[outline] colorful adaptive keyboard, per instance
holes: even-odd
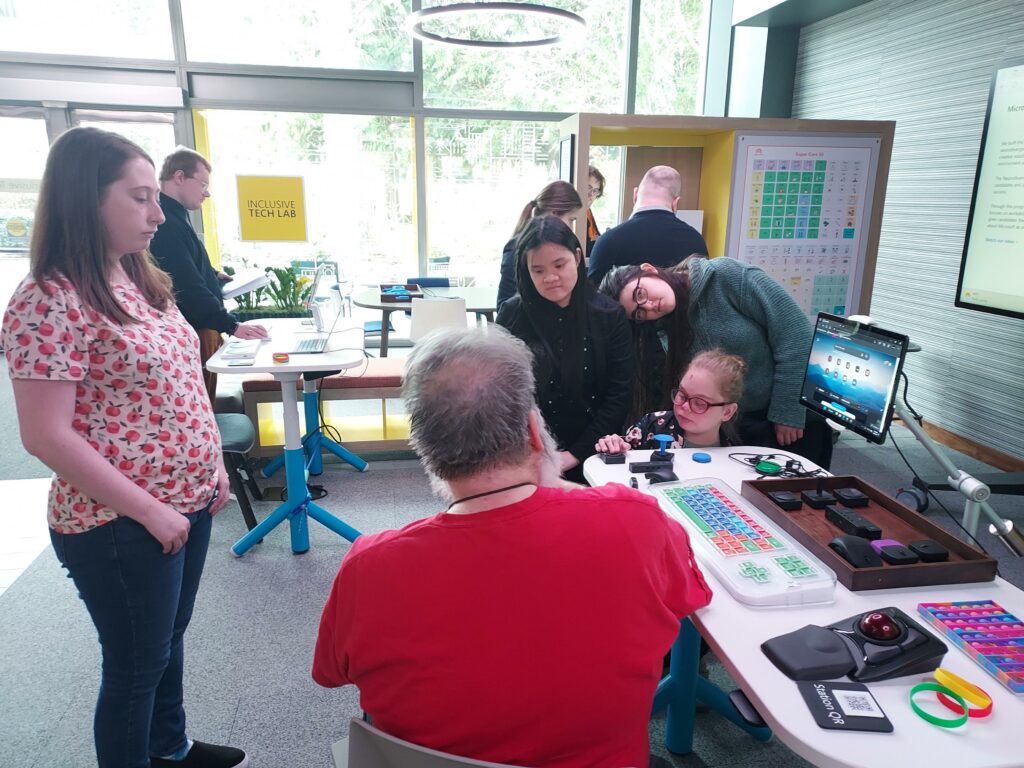
[[[992,601],[963,601],[957,602],[922,603],[918,605],[918,612],[942,632],[1004,686],[1017,695],[1024,695],[1024,622]]]
[[[665,496],[680,508],[699,530],[723,556],[728,557],[781,549],[785,546],[768,528],[764,527],[726,494],[722,488],[712,484],[697,486],[680,487],[665,489]]]
[[[834,598],[835,574],[783,532],[774,530],[755,509],[726,484],[712,479],[695,479],[676,484],[659,485],[652,489],[666,513],[684,524],[691,532],[691,542],[703,565],[708,566],[738,600],[752,606],[787,606],[829,602]]]

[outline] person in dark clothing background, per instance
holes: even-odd
[[[614,267],[647,263],[664,268],[672,267],[693,254],[708,256],[708,248],[702,235],[693,227],[677,218],[675,214],[682,191],[680,174],[669,166],[655,166],[647,171],[634,193],[634,211],[628,220],[606,231],[598,238],[589,255],[588,277],[598,286],[606,274]]]
[[[589,260],[594,245],[601,234],[596,222],[593,212],[593,206],[599,198],[603,196],[606,182],[604,177],[598,169],[589,165],[587,209],[586,255]]]
[[[165,158],[160,174],[160,205],[167,220],[158,229],[150,244],[150,251],[160,267],[171,276],[176,304],[188,323],[195,329],[200,339],[200,355],[204,370],[204,380],[212,401],[216,397],[216,375],[205,370],[205,363],[221,345],[223,332],[241,339],[267,338],[267,330],[260,325],[242,325],[225,309],[220,280],[210,261],[205,247],[194,230],[188,216],[188,211],[198,210],[209,196],[209,183],[212,166],[200,153],[180,147]]]
[[[501,305],[516,293],[516,256],[515,245],[516,239],[532,218],[544,215],[553,215],[559,217],[570,227],[582,211],[583,204],[575,188],[567,182],[560,180],[548,183],[534,199],[530,200],[523,209],[517,223],[512,237],[503,248],[500,269],[500,279],[496,306],[500,311]]]
[[[566,479],[583,482],[582,462],[593,453],[598,437],[623,429],[631,398],[634,358],[632,336],[626,316],[619,303],[598,293],[584,275],[582,246],[567,224],[555,215],[532,218],[516,241],[516,276],[519,292],[502,305],[495,321],[527,344],[534,354],[537,404],[558,444],[561,469]]]

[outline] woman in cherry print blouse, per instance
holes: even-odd
[[[219,759],[203,765],[243,766],[248,761],[243,751],[194,742],[186,737],[182,693],[182,636],[190,618],[210,536],[210,520],[228,501],[228,478],[222,462],[219,435],[200,372],[198,338],[175,307],[169,277],[154,266],[146,249],[163,217],[153,162],[142,149],[119,135],[92,128],[75,128],[62,135],[52,146],[42,181],[31,246],[31,272],[15,291],[3,319],[2,340],[13,384],[22,443],[55,472],[48,500],[48,521],[55,553],[70,575],[97,629],[102,651],[102,678],[93,725],[99,768],[190,764],[212,755]]]

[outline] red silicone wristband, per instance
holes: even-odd
[[[963,710],[959,703],[940,692],[936,692],[937,699],[947,708],[959,715],[963,715]],[[968,707],[967,713],[969,718],[981,718],[986,717],[992,713],[993,705],[990,698],[988,705],[983,708],[972,708]]]

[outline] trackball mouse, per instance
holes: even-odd
[[[859,568],[868,567],[883,567],[883,561],[873,549],[867,539],[851,535],[841,535],[830,540],[829,547],[855,567]]]
[[[906,631],[891,614],[881,611],[874,611],[863,615],[856,625],[857,630],[866,637],[877,642],[883,642],[888,643],[900,639]]]

